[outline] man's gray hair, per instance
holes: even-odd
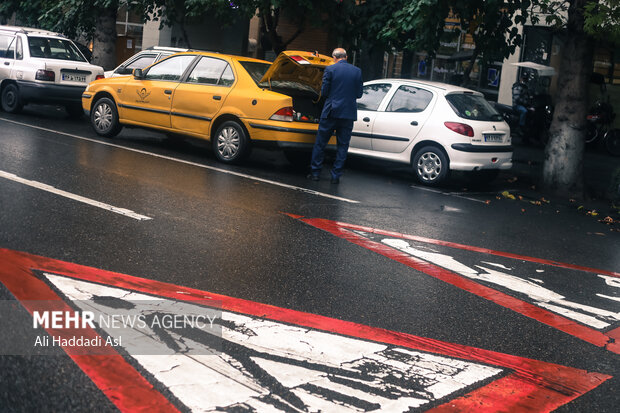
[[[337,59],[339,59],[346,58],[347,56],[346,50],[345,50],[341,48],[334,49],[332,56]]]

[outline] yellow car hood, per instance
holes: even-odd
[[[294,51],[284,51],[278,55],[261,80],[259,84],[270,86],[277,85],[302,89],[310,88],[318,95],[320,92],[324,68],[334,63],[331,57],[314,52]]]

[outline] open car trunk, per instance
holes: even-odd
[[[285,51],[280,54],[269,68],[260,81],[259,85],[273,91],[284,94],[293,98],[294,120],[305,122],[319,122],[321,112],[325,101],[320,95],[323,72],[325,67],[333,63],[333,58],[315,53],[296,51]]]

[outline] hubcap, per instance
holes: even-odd
[[[4,98],[8,107],[13,107],[16,103],[16,96],[15,92],[11,89],[9,89],[5,94]]]
[[[239,150],[240,146],[240,139],[239,135],[237,131],[234,127],[227,127],[221,130],[217,138],[217,150],[219,154],[222,158],[226,160],[230,160],[234,158],[237,154]]]
[[[106,103],[100,103],[95,109],[94,116],[94,120],[95,126],[97,130],[104,131],[110,128],[112,124],[113,115],[112,108]]]
[[[428,152],[421,155],[419,159],[417,165],[417,172],[419,177],[423,180],[427,182],[431,182],[437,179],[442,169],[442,164],[440,159],[436,153]]]

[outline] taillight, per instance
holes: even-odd
[[[449,129],[455,132],[465,136],[472,137],[474,136],[474,132],[472,127],[466,124],[455,122],[444,122],[444,125]]]
[[[98,76],[97,74],[95,80],[97,80],[104,79],[105,77],[104,75],[100,74]]]
[[[271,116],[270,120],[287,121],[292,122],[294,113],[293,111],[293,107],[284,107],[279,110],[273,115]]]
[[[55,79],[55,74],[53,71],[40,69],[36,72],[35,78],[36,80],[49,81],[54,81]]]

